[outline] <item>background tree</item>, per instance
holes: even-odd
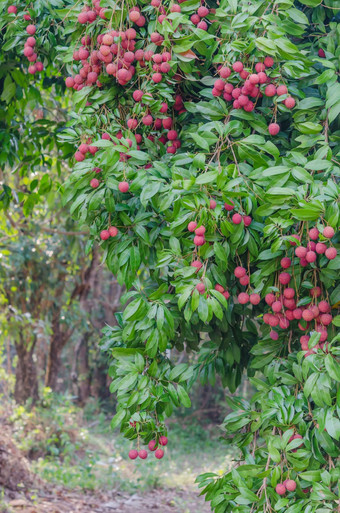
[[[135,441],[129,458],[148,456],[139,444],[145,442],[160,460],[167,442],[165,420],[179,404],[190,406],[188,391],[198,377],[205,381],[217,373],[232,392],[237,388],[245,367],[259,391],[249,405],[236,398],[232,405],[243,409],[228,417],[225,425],[242,452],[243,464],[224,476],[205,475],[198,478],[215,511],[334,511],[338,506],[338,473],[335,461],[339,455],[338,381],[340,365],[335,328],[340,323],[335,311],[339,305],[338,262],[338,118],[339,108],[337,11],[333,1],[307,0],[281,3],[259,2],[208,1],[205,5],[191,0],[177,4],[138,1],[102,7],[99,3],[64,11],[67,31],[75,45],[62,55],[69,75],[65,85],[76,90],[70,124],[58,140],[76,145],[74,168],[65,186],[65,203],[70,203],[70,213],[91,228],[88,250],[100,239],[108,267],[126,287],[124,314],[117,314],[117,326],[105,329],[103,348],[111,357],[111,391],[116,393],[119,405],[111,426],[119,425],[127,438]],[[198,353],[198,364],[174,363],[169,352],[173,349]]]
[[[131,290],[123,298],[129,301],[115,328],[105,330],[104,348],[113,358],[110,370],[119,404],[112,426],[120,424],[125,435],[136,442],[129,458],[147,457],[138,444],[143,440],[159,459],[164,455],[165,418],[179,405],[190,406],[187,391],[196,379],[218,373],[232,391],[239,384],[244,366],[252,377],[259,368],[268,381],[252,378],[259,391],[250,405],[231,401],[234,408],[244,407],[226,419],[226,429],[238,432],[231,438],[242,450],[243,466],[221,478],[210,474],[198,479],[215,511],[316,511],[320,505],[331,510],[337,507],[337,474],[328,458],[339,457],[339,432],[318,422],[319,409],[332,408],[332,426],[337,425],[336,400],[339,362],[331,306],[338,306],[337,260],[338,188],[337,134],[339,114],[336,47],[336,10],[319,2],[259,3],[209,2],[204,6],[189,1],[174,5],[155,0],[147,7],[144,2],[117,4],[105,10],[95,1],[92,9],[70,13],[69,24],[76,27],[74,41],[83,40],[70,50],[81,65],[70,64],[66,85],[77,90],[73,98],[80,121],[60,137],[74,135],[76,164],[66,187],[65,197],[76,217],[88,223],[94,238],[101,237],[109,269]],[[199,364],[175,366],[167,351],[172,348],[199,352]],[[135,279],[136,270],[146,268],[139,279]],[[327,364],[326,374],[314,373]],[[313,493],[304,493],[312,480]]]

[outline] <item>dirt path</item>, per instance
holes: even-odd
[[[205,504],[203,498],[199,497],[195,492],[180,490],[154,490],[146,494],[135,494],[130,496],[116,492],[111,494],[71,492],[63,489],[55,489],[54,493],[48,492],[39,492],[32,495],[33,500],[18,498],[6,502],[8,506],[8,510],[1,510],[5,513],[98,513],[197,513],[208,513],[211,511],[209,506]]]

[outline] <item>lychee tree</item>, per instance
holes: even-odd
[[[92,4],[65,9],[66,34],[71,34],[73,44],[64,53],[65,86],[76,91],[73,95],[74,110],[60,140],[74,143],[75,152],[71,175],[64,187],[64,200],[80,223],[90,226],[89,249],[99,241],[108,267],[126,287],[124,311],[117,316],[117,326],[105,328],[102,347],[110,356],[111,391],[117,395],[118,405],[113,421],[131,441],[130,459],[149,457],[144,445],[161,460],[168,442],[165,420],[177,406],[190,406],[189,389],[197,379],[213,383],[217,374],[234,393],[245,369],[257,392],[249,403],[238,397],[227,400],[234,411],[224,421],[225,438],[241,451],[232,470],[223,475],[205,474],[197,479],[215,512],[306,512],[339,510],[340,366],[338,342],[340,287],[338,276],[339,218],[339,128],[340,96],[338,52],[339,30],[335,1],[312,0],[275,2],[223,0],[219,2],[148,0],[109,2],[95,0]],[[171,348],[197,354],[192,365],[171,361]]]
[[[71,2],[40,0],[35,2],[0,2],[0,167],[1,171],[0,210],[11,209],[13,203],[23,205],[23,213],[28,216],[37,204],[43,203],[57,182],[62,172],[63,158],[70,157],[73,148],[66,142],[59,142],[56,135],[63,127],[67,118],[68,100],[64,93],[66,88],[62,75],[56,73],[57,66],[62,67],[60,47],[68,41],[62,25],[63,15],[56,10],[57,6],[65,6]],[[32,66],[37,66],[34,75],[30,73]],[[55,171],[52,177],[51,168]]]

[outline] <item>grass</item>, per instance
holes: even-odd
[[[85,489],[112,489],[113,482],[117,489],[132,493],[138,490],[150,490],[150,488],[194,488],[195,477],[200,473],[209,471],[222,472],[230,466],[231,460],[230,449],[226,447],[225,454],[221,449],[221,443],[216,435],[197,425],[192,429],[183,429],[178,423],[172,427],[169,433],[169,442],[165,457],[160,461],[156,460],[153,455],[149,454],[147,460],[130,461],[127,456],[131,443],[118,434],[112,434],[109,430],[109,424],[104,424],[93,429],[82,427],[83,446],[80,454],[71,453],[63,457],[62,464],[58,458],[39,458],[33,465],[33,469],[45,479],[52,482],[57,482],[72,488],[77,487]]]
[[[84,411],[74,405],[71,399],[51,395],[47,392],[42,406],[34,409],[14,408],[11,418],[13,425],[13,433],[20,447],[32,461],[32,470],[49,482],[61,484],[66,487],[94,490],[110,490],[115,489],[132,493],[156,488],[173,489],[195,489],[194,481],[198,474],[210,471],[222,473],[230,466],[232,458],[231,448],[223,445],[223,441],[219,440],[219,427],[209,424],[205,426],[195,421],[189,425],[187,419],[179,419],[170,425],[168,435],[169,441],[164,458],[159,462],[150,452],[146,460],[129,461],[127,455],[133,444],[117,433],[110,430],[110,419],[101,412],[96,404],[89,404]]]

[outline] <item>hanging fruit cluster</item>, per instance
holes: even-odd
[[[265,313],[262,320],[272,328],[278,327],[286,331],[295,320],[299,330],[307,333],[314,331],[320,334],[318,343],[311,350],[309,347],[310,335],[302,335],[300,339],[301,349],[306,352],[306,357],[313,353],[318,349],[327,350],[328,328],[331,324],[333,319],[329,302],[325,298],[326,291],[321,288],[317,281],[317,259],[332,260],[336,258],[337,252],[331,241],[335,233],[333,227],[327,226],[322,229],[322,241],[316,242],[321,234],[317,227],[312,227],[304,235],[292,234],[290,243],[291,248],[281,260],[281,268],[291,270],[282,272],[278,276],[278,292],[268,292],[264,299],[271,309],[271,313]],[[310,288],[308,297],[299,297],[299,289],[296,283],[296,277],[301,275],[304,270],[300,268],[306,268],[306,273],[311,275],[310,281],[314,282],[314,286]],[[269,336],[276,341],[279,337],[278,332],[272,329]],[[305,238],[306,247],[300,243]]]
[[[274,66],[274,58],[267,56],[263,62],[257,62],[253,70],[253,63],[244,64],[241,60],[234,62],[231,67],[225,65],[218,67],[218,73],[221,77],[215,81],[212,93],[214,97],[218,97],[223,96],[224,100],[232,103],[234,109],[242,109],[247,112],[251,112],[260,104],[259,100],[264,97],[270,98],[277,97],[277,99],[282,100],[284,105],[287,109],[293,109],[295,105],[295,99],[288,95],[288,89],[286,85],[280,84],[282,77],[275,74],[273,79],[265,71]],[[270,135],[274,136],[278,134],[280,130],[280,126],[276,123],[277,111],[277,104],[275,104],[273,116],[276,122],[271,122],[268,126],[268,131]]]
[[[30,23],[26,26],[26,30],[28,37],[25,42],[24,47],[23,54],[31,64],[28,67],[28,73],[34,75],[35,73],[43,71],[44,67],[43,63],[41,61],[37,61],[38,55],[36,52],[36,41],[35,37],[33,37],[36,33],[36,26]],[[17,15],[19,9],[14,5],[8,6],[7,13]],[[31,17],[29,13],[25,12],[23,15],[24,21],[31,21]]]
[[[165,452],[161,447],[165,447],[168,443],[168,439],[165,435],[161,435],[158,440],[151,440],[148,445],[149,452],[154,452],[156,459],[163,459]],[[148,452],[144,449],[138,449],[134,449],[130,450],[128,455],[131,460],[137,459],[138,457],[144,460],[148,457]],[[139,439],[138,444],[139,446]]]

